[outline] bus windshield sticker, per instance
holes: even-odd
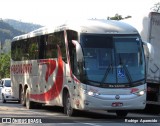
[[[123,69],[121,68],[120,67],[117,71],[117,74],[119,78],[124,78],[125,77],[125,73]]]

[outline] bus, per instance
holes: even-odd
[[[43,105],[60,106],[64,108],[64,113],[68,116],[73,116],[77,111],[82,110],[88,111],[93,110],[99,110],[112,111],[116,112],[117,116],[127,116],[129,110],[144,109],[146,104],[146,70],[144,53],[142,40],[137,30],[133,27],[119,21],[105,20],[91,19],[86,21],[76,22],[67,22],[62,25],[48,28],[44,27],[26,34],[14,37],[11,46],[11,70],[12,92],[13,96],[19,99],[20,103],[30,109],[34,108],[38,105]]]

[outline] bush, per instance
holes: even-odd
[[[9,53],[5,54],[0,54],[0,78],[9,78],[10,76],[10,60],[11,54]]]

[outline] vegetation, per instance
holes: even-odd
[[[5,78],[10,77],[10,55],[11,57],[10,52],[3,54],[0,55],[0,78]]]
[[[3,45],[6,39],[10,39],[10,40],[15,36],[22,34],[24,34],[24,33],[15,29],[7,23],[6,23],[2,20],[0,20],[0,39],[1,45]]]
[[[114,15],[116,16],[106,18],[109,20],[121,20],[129,18],[131,18],[131,16],[122,17],[122,15],[116,14]]]
[[[17,21],[14,20],[9,23],[9,21],[7,24],[7,20],[4,20],[0,19],[0,79],[3,78],[10,77],[10,62],[11,52],[10,54],[11,50],[11,41],[13,38],[13,37],[23,34],[25,34],[25,32],[29,32],[36,29],[40,27],[42,27],[42,26],[29,23],[18,22],[17,24],[15,23],[16,24],[12,23]],[[27,31],[23,30],[23,31],[20,29],[27,29]]]
[[[31,23],[26,23],[24,22],[11,19],[5,19],[4,22],[5,22],[12,26],[13,28],[25,33],[27,33],[34,30],[39,28],[43,26],[40,25]]]
[[[159,2],[155,4],[154,5],[151,9],[152,11],[156,12],[160,12],[160,2]]]

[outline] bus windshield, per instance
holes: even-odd
[[[118,87],[116,86],[122,87],[131,86],[131,85],[135,86],[135,84],[140,84],[144,83],[145,79],[145,66],[144,55],[141,43],[141,41],[138,35],[124,35],[113,35],[95,34],[81,34],[81,44],[83,52],[84,60],[84,66],[83,70],[84,70],[83,75],[87,84],[99,86],[110,87]]]

